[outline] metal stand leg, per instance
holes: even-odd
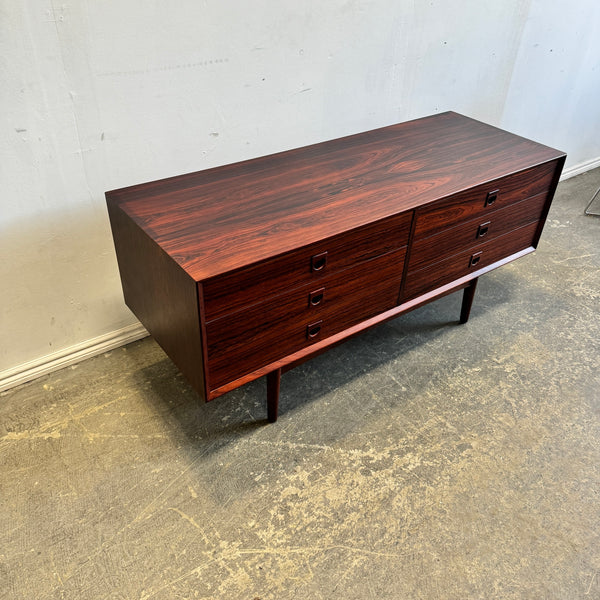
[[[598,188],[598,189],[592,197],[584,212],[585,215],[592,216],[600,216],[600,212],[596,211],[590,209],[596,198],[600,192],[600,188]]]

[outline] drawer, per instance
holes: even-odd
[[[534,222],[483,244],[475,248],[460,253],[426,268],[418,270],[409,271],[406,278],[402,299],[403,302],[473,273],[480,269],[533,245],[538,223]]]
[[[405,255],[403,248],[320,280],[209,323],[206,328],[209,366],[209,383],[211,390],[218,387],[373,316],[394,307],[397,303]]]
[[[535,196],[492,212],[484,217],[470,220],[465,223],[448,228],[436,234],[414,240],[411,251],[408,267],[410,271],[420,269],[467,249],[477,247],[483,243],[487,242],[534,221],[538,221],[541,216],[548,194],[544,192]]]
[[[207,280],[202,286],[206,322],[210,321],[244,307],[264,301],[276,293],[306,284],[318,282],[333,273],[405,246],[408,240],[413,212],[409,211],[346,233],[335,236],[272,259]]]
[[[443,229],[474,218],[484,218],[493,211],[541,193],[548,192],[556,169],[556,160],[527,170],[498,179],[491,182],[454,195],[444,200],[440,200],[429,207],[417,211],[414,236],[415,240],[434,234]]]

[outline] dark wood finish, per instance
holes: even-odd
[[[509,176],[485,185],[457,194],[437,203],[433,206],[418,211],[415,232],[415,236],[419,237],[434,233],[438,230],[470,219],[479,218],[486,220],[492,212],[538,194],[548,192],[556,167],[556,162],[550,162],[518,174]],[[488,187],[500,188],[494,192],[495,201],[491,204],[486,199]]]
[[[424,205],[557,158],[563,153],[463,116],[449,112],[261,158],[113,191],[107,193],[108,200],[117,204],[197,281],[255,263]]]
[[[269,373],[275,369],[281,368],[283,373],[341,343],[349,338],[359,334],[370,328],[445,296],[465,288],[469,285],[474,277],[479,277],[488,272],[533,252],[534,248],[530,247],[524,250],[504,258],[467,276],[435,289],[416,298],[403,302],[392,309],[361,322],[341,332],[300,350],[279,360],[264,366],[249,374],[210,391],[211,400]]]
[[[444,229],[433,235],[427,236],[417,235],[413,241],[409,266],[409,270],[415,270],[469,248],[475,248],[484,243],[490,241],[524,225],[538,221],[547,199],[547,193],[542,193],[531,198],[489,213],[482,222],[482,218],[475,219]]]
[[[459,253],[425,268],[409,272],[406,279],[403,298],[408,299],[422,294],[430,289],[438,287],[456,279],[466,276],[471,272],[491,264],[506,256],[509,256],[529,247],[533,248],[533,242],[537,226],[537,221],[488,242],[478,245],[476,253],[471,249]]]
[[[464,289],[461,322],[468,318],[478,276],[535,249],[566,157],[563,153],[454,113],[446,113],[269,156],[109,192],[107,200],[126,302],[207,401],[267,373],[269,420],[276,420],[281,371],[377,323],[459,289]]]
[[[341,271],[319,281],[319,285],[326,289],[320,305],[312,306],[308,300],[313,290],[311,284],[290,291],[208,323],[206,327],[207,335],[207,351],[209,359],[209,381],[211,389],[218,388],[229,380],[236,379],[266,364],[277,360],[323,338],[328,337],[363,320],[394,307],[397,302],[406,249],[401,249],[372,260],[361,263],[353,269]],[[319,334],[308,335],[309,326],[320,322]]]
[[[277,421],[278,415],[281,374],[281,369],[275,369],[267,374],[267,405],[268,421],[272,423]]]
[[[460,323],[464,324],[468,321],[475,294],[478,278],[474,278],[467,287],[465,287],[463,294],[460,317]]]
[[[208,322],[243,307],[264,301],[268,297],[292,286],[297,286],[311,282],[318,286],[321,279],[333,273],[407,245],[412,213],[408,212],[393,217],[383,222],[377,222],[344,235],[336,236],[269,260],[210,279],[203,284],[204,298]],[[312,268],[313,258],[326,255],[326,264],[317,271]]]
[[[118,261],[125,302],[190,382],[203,399],[208,399],[203,357],[203,349],[197,290],[197,285],[181,267],[156,244],[116,205],[109,203],[108,208]]]

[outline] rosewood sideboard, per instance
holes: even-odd
[[[464,289],[460,322],[468,320],[478,276],[535,250],[566,158],[564,153],[466,117],[449,112],[264,157],[107,192],[106,197],[124,295],[127,304],[206,402],[266,374],[268,420],[277,420],[280,373],[354,334],[456,290]]]

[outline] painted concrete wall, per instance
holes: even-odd
[[[561,1],[544,2],[537,0],[532,3],[524,28],[508,91],[500,126],[559,148],[569,153],[566,168],[597,160],[600,155],[600,2],[581,2],[569,3]]]
[[[105,190],[257,156],[450,109],[496,124],[570,152],[569,166],[600,158],[600,112],[596,109],[599,95],[600,11],[595,0],[581,0],[578,4],[537,0],[473,0],[410,2],[403,0],[331,0],[327,2],[200,0],[164,1],[105,0],[97,3],[0,0],[0,47],[2,135],[0,141],[1,196],[0,229],[0,378],[18,366],[136,323],[123,303],[103,195]]]

